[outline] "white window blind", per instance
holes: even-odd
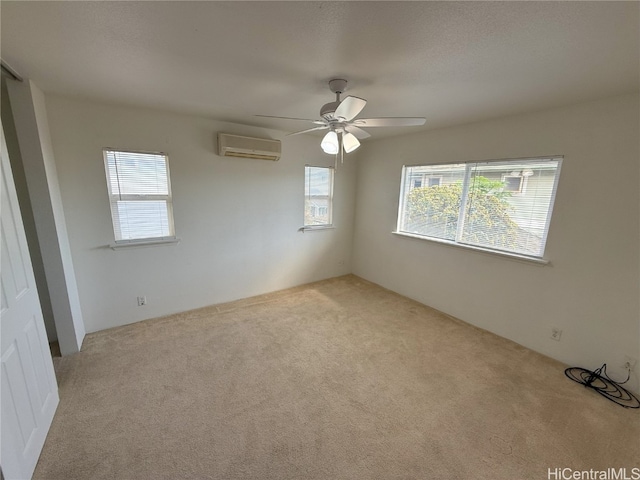
[[[105,165],[114,232],[116,242],[124,243],[152,239],[175,239],[173,221],[168,159],[165,154],[111,150],[105,148],[104,153]]]
[[[304,227],[326,227],[332,225],[333,182],[333,168],[327,167],[323,167],[305,166],[305,204]]]
[[[539,258],[543,256],[561,165],[561,157],[455,164],[411,166],[404,167],[397,229],[399,233],[407,233],[464,245],[470,245],[486,249]],[[436,177],[440,179],[439,183],[421,182],[416,180]]]

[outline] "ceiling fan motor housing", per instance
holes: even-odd
[[[332,92],[336,94],[336,101],[328,103],[322,106],[320,110],[320,116],[328,121],[334,119],[334,115],[335,111],[340,103],[340,94],[344,93],[347,87],[347,80],[343,79],[333,79],[329,81],[329,87]]]
[[[338,106],[341,102],[339,101],[335,101],[337,102],[331,102],[326,104],[321,107],[320,112],[320,116],[326,120],[328,121],[329,120],[334,118],[333,115]]]

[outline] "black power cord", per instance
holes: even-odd
[[[616,382],[609,378],[606,372],[606,363],[601,367],[593,371],[578,367],[573,367],[565,369],[565,375],[572,380],[594,390],[609,400],[626,408],[640,408],[640,400],[633,394],[621,386],[629,380],[630,376],[630,368],[628,371],[627,379],[623,382]]]

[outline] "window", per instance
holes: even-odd
[[[411,181],[414,188],[419,188],[423,186],[427,186],[431,187],[440,185],[441,177],[422,173],[420,172],[416,172],[411,175]]]
[[[117,243],[129,243],[145,240],[175,239],[173,221],[168,159],[166,154],[110,150],[105,148],[104,153],[105,166],[115,239]]]
[[[504,184],[503,191],[505,191],[517,193],[521,193],[523,189],[523,180],[527,178],[519,175],[503,175],[502,180]]]
[[[333,168],[323,167],[305,166],[305,206],[304,227],[327,227],[332,226],[333,181]]]
[[[546,158],[438,165],[404,166],[403,172],[397,231],[401,233],[458,244],[537,258],[542,258],[544,251],[562,159],[558,158]],[[418,188],[414,179],[419,178],[439,178],[438,182],[422,182]]]
[[[431,187],[435,186],[439,186],[441,182],[441,177],[428,177],[428,186]]]

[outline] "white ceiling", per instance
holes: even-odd
[[[320,105],[335,100],[326,83],[332,77],[349,79],[349,93],[369,100],[361,116],[426,116],[428,129],[639,91],[639,2],[395,2],[202,2],[16,2],[1,0],[1,58],[22,75],[33,80],[44,91],[90,99],[190,113],[235,122],[292,131],[308,127],[297,122],[256,118],[255,114],[317,118]],[[387,129],[375,129],[376,137]]]

